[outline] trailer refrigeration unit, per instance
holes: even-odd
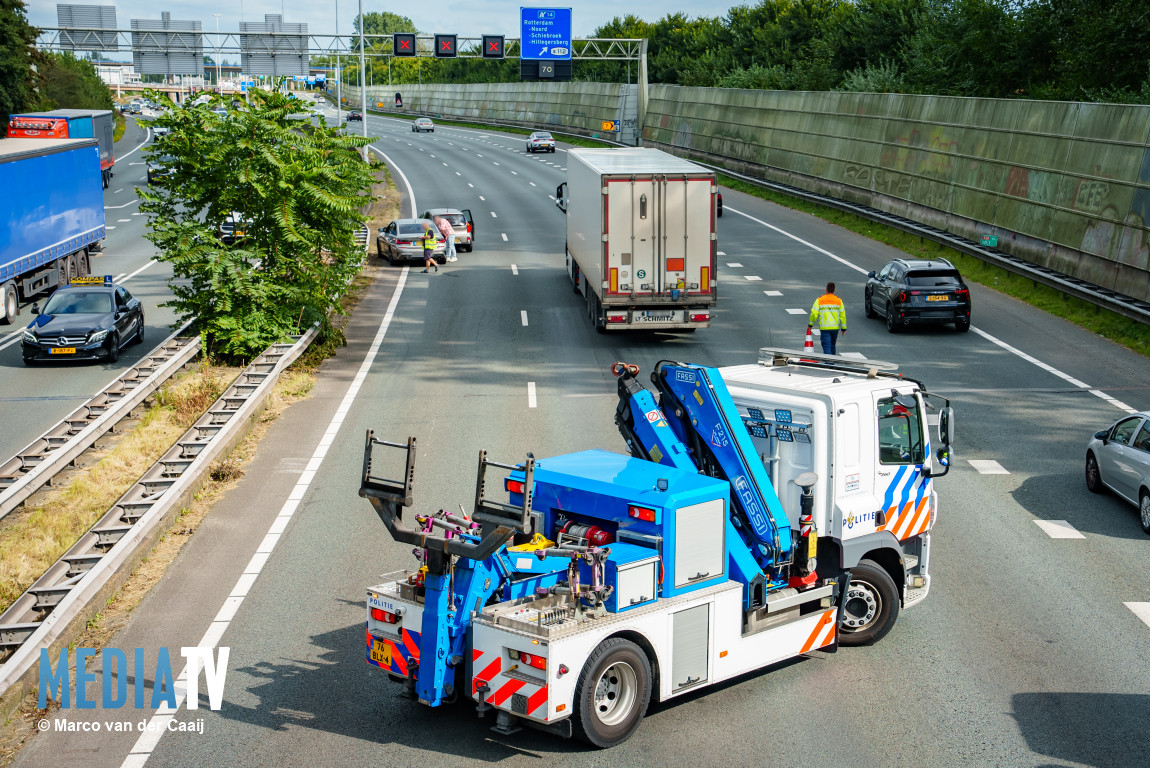
[[[20,300],[65,284],[72,278],[89,274],[92,254],[99,250],[106,233],[98,143],[93,139],[22,139],[0,139],[0,188],[7,191],[4,204],[0,206],[0,286],[0,321],[11,323],[15,321]]]
[[[114,118],[111,110],[59,109],[47,112],[18,114],[10,117],[7,137],[15,138],[95,138],[99,144],[102,185],[105,189],[109,187],[115,161],[113,141],[114,131]]]
[[[716,173],[658,150],[646,148],[568,150],[567,179],[556,191],[556,205],[567,214],[566,266],[576,291],[585,297],[589,319],[598,331],[630,329],[693,329],[708,326],[717,297],[716,250]]]
[[[930,532],[939,507],[932,481],[947,472],[953,416],[947,400],[937,401],[940,445],[932,456],[926,414],[931,399],[922,383],[896,374],[891,364],[764,348],[758,364],[719,369],[662,360],[651,375],[655,393],[638,383],[638,367],[617,363],[618,397],[615,422],[631,455],[591,450],[508,465],[489,461],[481,450],[474,510],[419,514],[411,510],[416,437],[401,445],[367,437],[360,494],[369,500],[395,540],[413,545],[418,566],[391,574],[367,589],[365,656],[421,703],[435,707],[464,695],[496,715],[495,731],[511,735],[523,724],[608,747],[624,742],[638,727],[651,700],[664,701],[810,651],[877,642],[892,628],[900,610],[924,599],[929,591]],[[492,467],[501,470],[498,483],[487,477]]]

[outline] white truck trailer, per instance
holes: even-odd
[[[717,297],[716,274],[716,173],[658,150],[646,148],[568,150],[567,180],[557,190],[557,206],[567,214],[566,266],[576,291],[586,298],[588,317],[600,332],[627,329],[692,329],[708,326]]]

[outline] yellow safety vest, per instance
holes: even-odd
[[[423,248],[426,250],[434,250],[437,244],[437,239],[434,234],[425,233],[423,244]]]
[[[833,294],[825,294],[816,300],[812,308],[809,319],[809,325],[816,326],[821,330],[846,330],[847,324],[846,312],[842,300]]]

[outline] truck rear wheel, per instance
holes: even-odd
[[[18,299],[15,285],[10,282],[0,286],[0,300],[2,300],[3,311],[0,320],[5,324],[14,324],[18,310]]]
[[[580,738],[597,747],[606,748],[620,744],[633,734],[643,719],[651,697],[652,677],[650,664],[645,654],[636,644],[621,638],[609,638],[601,643],[590,656],[583,669],[577,682],[574,724],[576,733]]]
[[[873,561],[864,558],[851,571],[851,581],[843,602],[839,627],[839,644],[845,646],[871,645],[881,639],[893,626],[897,618],[900,604],[898,590],[894,582],[886,570]]]

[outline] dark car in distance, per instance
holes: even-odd
[[[109,362],[117,362],[121,347],[128,343],[136,344],[143,341],[145,328],[144,312],[141,303],[124,288],[114,284],[110,276],[91,276],[72,279],[71,283],[58,289],[50,296],[42,311],[34,304],[31,311],[36,317],[23,331],[21,342],[23,360],[26,365],[48,360],[102,359]]]
[[[348,112],[347,121],[362,121],[363,117],[361,112],[352,110]]]
[[[888,331],[894,333],[911,325],[953,323],[958,331],[965,332],[970,329],[971,307],[970,292],[956,268],[947,260],[894,259],[877,272],[869,272],[864,295],[864,313],[869,318],[883,316]]]

